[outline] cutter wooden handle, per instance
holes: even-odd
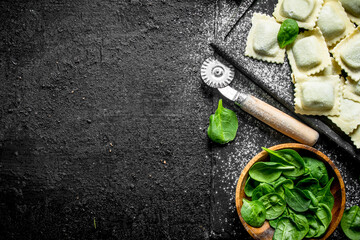
[[[319,133],[306,125],[297,120],[274,107],[253,96],[249,95],[240,103],[238,103],[242,109],[256,118],[289,137],[299,142],[307,145],[312,146],[316,143],[319,137]]]

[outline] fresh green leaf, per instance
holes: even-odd
[[[273,187],[270,185],[266,183],[260,183],[254,190],[252,196],[252,200],[257,200],[263,196],[269,193],[271,193],[275,191]]]
[[[222,104],[222,99],[220,99],[218,105],[218,107],[215,113],[211,115],[209,121],[210,121],[207,133],[208,133],[208,137],[213,141],[217,143],[224,144],[234,140],[235,137],[237,132],[238,126],[238,120],[236,114],[232,110],[224,108]]]
[[[315,236],[319,230],[320,226],[318,221],[317,221],[313,215],[309,213],[304,216],[308,219],[307,220],[309,225],[309,230],[307,234],[306,233],[306,238],[311,238]]]
[[[285,200],[288,205],[294,210],[298,212],[304,212],[308,210],[310,205],[311,201],[301,189],[297,188],[290,189],[286,188],[284,188],[285,190]]]
[[[332,220],[332,216],[331,211],[328,206],[322,203],[321,202],[318,206],[318,208],[315,214],[317,218],[320,222],[321,224],[319,228],[319,230],[315,236],[314,236],[315,238],[320,237],[325,233]]]
[[[279,221],[282,216],[279,216],[281,217],[271,220],[269,220],[269,223],[272,228],[276,229],[278,221]]]
[[[284,171],[282,175],[292,177],[297,177],[303,175],[305,172],[305,165],[304,161],[300,155],[294,150],[290,149],[284,149],[275,151],[265,148],[261,148],[264,150],[268,152],[270,156],[270,161],[272,162],[276,162],[280,163],[284,165],[292,166],[296,167],[293,170],[289,171]]]
[[[331,185],[334,178],[329,179],[326,167],[321,161],[307,157],[302,158],[296,151],[289,149],[274,151],[263,148],[269,153],[270,158],[270,162],[261,162],[255,163],[249,171],[249,177],[247,180],[245,188],[248,196],[252,195],[253,202],[258,202],[262,203],[265,210],[266,219],[268,219],[271,227],[275,229],[274,235],[273,239],[292,240],[299,240],[305,238],[315,238],[323,236],[327,230],[332,219],[331,209],[334,203],[334,197],[331,193]],[[356,231],[360,232],[360,216],[358,216],[353,227]],[[248,222],[257,218],[254,214]]]
[[[289,216],[289,211],[287,207],[286,207],[282,215],[279,217],[275,219],[271,220],[269,220],[269,223],[272,228],[276,229],[278,221],[283,217],[285,217]]]
[[[285,191],[283,186],[278,186],[280,187],[275,188],[275,193],[279,194],[284,200],[285,198]]]
[[[295,41],[299,32],[299,28],[297,23],[295,20],[291,19],[287,19],[281,24],[277,37],[278,43],[280,47],[280,48],[284,48],[286,45],[290,44]]]
[[[284,199],[279,195],[275,193],[270,193],[263,196],[258,200],[263,203],[266,211],[266,219],[271,220],[275,219],[282,215],[286,208],[286,203]]]
[[[299,240],[299,235],[300,235],[296,225],[289,217],[282,217],[278,222],[273,236],[273,240]]]
[[[317,211],[317,209],[319,202],[315,195],[310,191],[308,190],[303,190],[303,191],[306,195],[311,201],[311,202],[309,206],[309,210],[313,211]]]
[[[256,187],[261,183],[253,179],[249,176],[247,180],[244,188],[244,193],[245,191],[246,196],[251,197],[252,197],[253,192]]]
[[[273,185],[274,189],[278,188],[280,186],[284,186],[290,189],[291,189],[295,186],[294,185],[293,181],[282,176],[280,176],[280,178],[275,181],[271,183]]]
[[[293,212],[292,211],[289,215],[290,218],[292,219],[296,226],[298,233],[298,238],[299,240],[304,238],[308,232],[309,230],[309,225],[307,219],[304,215]]]
[[[272,184],[274,188],[276,193],[277,193],[283,198],[285,198],[284,187],[291,189],[295,186],[294,185],[293,181],[282,176],[280,176],[280,178],[275,181],[270,184]]]
[[[345,210],[341,221],[341,227],[343,231],[348,238],[352,240],[360,240],[360,210],[359,206],[355,205]]]
[[[257,200],[253,201],[250,201],[244,198],[243,200],[243,204],[241,210],[241,215],[245,222],[254,227],[261,227],[265,221],[266,215],[266,211],[264,206],[263,203]]]
[[[316,178],[308,177],[299,181],[296,185],[296,187],[301,189],[302,190],[308,190],[310,191],[314,194],[316,194],[320,187],[320,185],[317,179]]]
[[[293,181],[294,184],[298,179],[299,181],[299,178],[298,177],[294,177],[286,176],[286,178],[292,181]]]
[[[334,179],[335,178],[331,178],[325,186],[325,187],[321,189],[317,192],[316,197],[318,199],[319,203],[323,203],[327,205],[331,211],[332,207],[333,209],[334,201],[334,197],[331,193],[331,185]]]
[[[307,157],[303,157],[305,164],[306,168],[308,168],[310,172],[310,175],[314,178],[316,178],[321,186],[325,186],[329,180],[329,178],[325,164],[321,161],[313,158]]]
[[[274,162],[257,162],[251,167],[249,171],[249,175],[256,181],[269,183],[274,181],[278,179],[284,170],[291,170],[295,168],[292,166],[286,166],[282,164]]]

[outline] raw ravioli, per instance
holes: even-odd
[[[301,75],[309,75],[318,73],[324,69],[331,64],[331,59],[325,40],[320,31],[318,27],[313,30],[304,32],[298,35],[298,36],[294,43],[287,48],[287,52],[290,65],[294,75],[296,76]]]
[[[295,112],[298,113],[308,115],[323,115],[330,116],[339,115],[340,111],[340,104],[342,99],[341,94],[340,76],[308,76],[302,75],[304,76],[295,76]]]
[[[273,13],[273,17],[274,16],[278,22],[282,22],[286,19],[290,18],[297,21],[300,28],[311,29],[315,28],[315,23],[321,8],[323,0],[279,0],[277,5]]]
[[[341,67],[343,69],[347,72],[348,76],[350,76],[353,80],[358,81],[360,80],[360,31],[358,27],[354,32],[337,44],[335,48],[331,50],[335,59]]]
[[[275,19],[269,16],[257,13],[254,13],[252,20],[252,27],[250,31],[247,39],[247,43],[245,51],[245,55],[260,60],[264,60],[269,62],[282,63],[284,62],[285,54],[285,49],[281,49],[278,44],[277,39],[277,35],[280,28],[280,24],[275,21]]]
[[[332,46],[343,38],[350,34],[355,28],[353,23],[349,19],[345,11],[341,5],[337,0],[326,0],[321,10],[317,21],[317,25],[320,29],[325,39],[328,46]]]

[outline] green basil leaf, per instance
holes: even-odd
[[[280,47],[280,48],[284,48],[285,46],[294,42],[299,32],[299,28],[297,23],[295,20],[291,19],[287,19],[281,24],[277,37],[278,43]]]
[[[295,188],[292,189],[284,188],[285,190],[285,200],[288,205],[294,210],[298,212],[304,212],[308,210],[310,205],[311,201],[301,189]]]
[[[250,177],[257,181],[262,182],[269,183],[274,181],[278,179],[284,170],[291,170],[295,168],[292,166],[286,166],[282,164],[273,162],[257,162],[250,168],[249,173]]]
[[[259,199],[264,205],[266,212],[266,219],[271,220],[275,219],[282,215],[286,208],[286,203],[284,199],[279,195],[275,193],[270,193],[263,196]]]
[[[238,120],[236,114],[232,110],[224,108],[222,104],[222,99],[220,99],[218,105],[218,107],[215,113],[210,116],[209,121],[209,126],[207,132],[209,138],[213,141],[217,143],[224,144],[229,142],[233,140],[236,136],[237,131],[238,127]]]
[[[252,196],[252,200],[257,200],[261,198],[263,196],[269,193],[273,193],[275,191],[273,187],[270,185],[266,183],[260,183],[254,190]]]
[[[360,207],[355,205],[345,210],[341,221],[341,227],[343,231],[348,238],[352,240],[359,240],[360,238]]]
[[[266,217],[266,211],[264,206],[263,203],[257,200],[253,201],[250,201],[244,198],[243,200],[243,204],[241,210],[241,215],[245,222],[254,227],[261,227],[265,221]]]

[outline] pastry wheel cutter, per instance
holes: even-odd
[[[201,77],[207,85],[213,88],[217,88],[222,95],[233,102],[243,110],[266,124],[289,137],[301,143],[312,146],[316,143],[319,137],[319,133],[313,129],[276,108],[249,94],[238,91],[230,86],[229,85],[234,78],[235,72],[233,66],[225,62],[219,60],[213,57],[210,57],[204,61],[201,67]]]

